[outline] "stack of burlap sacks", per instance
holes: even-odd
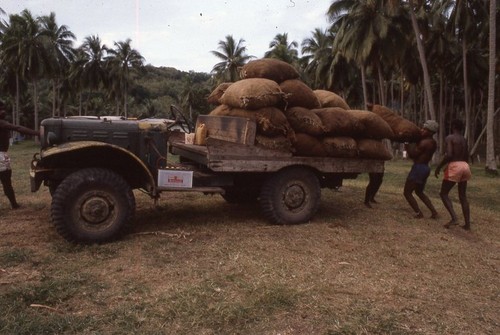
[[[241,80],[233,83],[224,83],[218,86],[208,98],[208,102],[217,106],[209,115],[236,116],[255,120],[257,128],[255,145],[271,149],[290,152],[298,156],[336,157],[355,158],[354,157],[388,160],[392,159],[392,154],[382,140],[389,139],[401,142],[413,142],[419,138],[419,128],[411,122],[397,115],[387,108],[379,105],[370,105],[368,110],[351,110],[343,98],[332,92],[324,90],[313,90],[300,80],[298,72],[288,63],[274,59],[260,59],[249,62],[241,68],[240,74]]]

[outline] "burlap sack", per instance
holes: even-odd
[[[281,60],[269,58],[265,58],[261,59],[255,60],[249,62],[243,66],[240,70],[240,79],[253,78],[264,78],[272,80],[278,83],[282,82],[289,79],[295,79],[299,77],[299,73],[297,71],[292,65]]]
[[[345,136],[354,137],[362,136],[364,129],[364,125],[348,111],[342,108],[337,107],[333,108],[324,108],[311,110],[320,118],[325,129],[325,134],[332,136]]]
[[[327,154],[320,138],[304,133],[296,133],[295,136],[296,140],[292,143],[295,149],[295,155],[298,156],[327,157]]]
[[[276,150],[282,152],[288,152],[292,153],[295,151],[289,138],[282,136],[268,136],[260,134],[257,134],[255,140],[255,145],[261,147],[269,149]]]
[[[232,107],[253,110],[265,107],[272,107],[282,103],[285,97],[278,84],[272,80],[259,78],[253,78],[237,81],[229,86],[219,100],[221,104],[225,104]]]
[[[351,108],[349,106],[344,99],[335,93],[330,91],[324,90],[313,90],[314,93],[318,98],[320,102],[322,108],[333,107],[339,107],[347,110]]]
[[[325,129],[318,115],[309,109],[301,107],[293,107],[288,109],[284,112],[287,119],[292,128],[297,132],[304,133],[314,136],[320,136],[325,133]]]
[[[393,132],[392,140],[399,142],[415,142],[419,140],[421,136],[420,129],[417,125],[410,121],[398,115],[393,111],[386,107],[381,105],[369,104],[368,109],[381,117],[388,123],[391,128]]]
[[[279,135],[286,136],[293,136],[292,128],[283,112],[277,108],[273,107],[268,107],[255,110],[247,110],[239,108],[232,108],[226,105],[219,105],[209,113],[209,115],[220,116],[229,116],[246,118],[256,122],[257,132],[258,133],[269,136],[275,136]]]
[[[255,111],[256,115],[257,128],[259,133],[269,136],[275,136],[279,135],[288,136],[293,136],[291,133],[292,128],[287,119],[285,115],[280,109],[273,107],[268,107],[266,108],[261,108]]]
[[[362,137],[366,138],[379,139],[390,139],[394,136],[393,132],[391,128],[386,121],[376,114],[370,111],[358,110],[349,110],[348,112],[350,113],[363,124],[364,129],[362,133]]]
[[[286,108],[289,108],[297,106],[302,107],[309,109],[313,109],[321,107],[319,100],[314,93],[312,89],[299,79],[289,79],[291,80],[286,80],[280,83],[280,87],[283,92],[287,95],[287,104]]]
[[[325,137],[322,141],[325,150],[328,156],[332,157],[336,157],[353,158],[358,156],[358,153],[356,140],[351,137]]]
[[[233,82],[226,82],[219,84],[212,92],[209,96],[208,95],[207,101],[209,104],[218,105],[220,104],[220,99],[226,90],[232,83]]]
[[[390,160],[394,157],[382,140],[366,139],[357,139],[357,146],[360,158],[364,158],[386,160]]]

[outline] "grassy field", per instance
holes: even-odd
[[[366,208],[362,203],[367,179],[366,174],[345,182],[340,191],[322,190],[322,206],[311,223],[289,226],[271,225],[262,218],[257,206],[228,205],[221,197],[177,193],[163,194],[157,207],[142,193],[136,192],[138,208],[132,230],[119,241],[102,245],[84,246],[69,244],[59,236],[50,222],[50,197],[46,187],[36,193],[29,192],[29,161],[37,149],[31,142],[13,145],[10,153],[14,164],[14,185],[22,209],[10,210],[6,197],[0,197],[0,334],[325,334],[500,334],[500,177],[486,177],[483,166],[474,166],[468,193],[471,205],[472,231],[467,232],[457,227],[447,230],[442,226],[449,218],[438,196],[440,180],[430,177],[426,191],[440,214],[439,220],[428,219],[430,213],[424,209],[425,219],[415,219],[402,194],[403,183],[410,166],[410,161],[387,162],[384,181],[373,209]],[[457,213],[461,213],[455,188],[452,193]]]

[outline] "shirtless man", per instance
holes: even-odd
[[[11,179],[12,175],[12,171],[9,156],[7,152],[10,145],[10,136],[12,131],[16,131],[25,134],[38,136],[40,132],[21,126],[17,126],[12,124],[5,120],[6,114],[6,109],[4,103],[0,100],[0,181],[3,187],[4,193],[6,195],[10,202],[12,209],[16,209],[20,207],[16,200],[15,193],[13,188]]]
[[[404,195],[407,201],[415,212],[414,218],[423,218],[423,214],[418,205],[416,200],[413,196],[413,191],[417,195],[431,212],[431,218],[435,219],[438,215],[436,210],[427,195],[423,193],[426,182],[431,170],[428,164],[437,148],[437,143],[432,137],[437,131],[439,127],[437,122],[433,120],[427,120],[424,124],[421,130],[421,139],[414,145],[405,144],[405,149],[414,163],[407,177],[404,188]]]
[[[441,168],[447,164],[444,174],[440,192],[441,198],[445,207],[451,216],[451,220],[444,226],[448,228],[452,225],[458,225],[457,216],[453,208],[452,202],[449,197],[449,193],[456,183],[458,183],[458,193],[465,222],[463,228],[470,231],[470,214],[469,203],[466,194],[467,182],[471,177],[471,171],[468,163],[469,159],[468,148],[467,143],[462,134],[464,127],[462,121],[458,120],[454,120],[451,124],[452,129],[452,133],[446,137],[445,142],[447,148],[442,160],[435,170],[435,176],[438,178]]]

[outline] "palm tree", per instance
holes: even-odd
[[[419,27],[416,14],[415,9],[419,10],[424,10],[425,4],[423,0],[408,0],[408,6],[407,6],[413,28],[421,65],[424,83],[424,88],[426,93],[426,97],[427,105],[429,109],[430,118],[436,120],[436,115],[432,90],[426,55],[425,50],[422,39],[422,35]],[[419,3],[414,3],[416,1]]]
[[[360,67],[361,74],[365,109],[368,98],[366,83],[366,70],[369,65],[378,72],[379,78],[379,88],[382,93],[382,73],[380,68],[381,50],[381,42],[386,39],[389,31],[390,19],[386,13],[385,0],[365,0],[361,1],[347,0],[341,0],[332,3],[327,12],[328,17],[332,23],[332,28],[338,31],[334,42],[333,49],[335,53],[340,53],[349,61],[353,61]],[[384,103],[384,94],[378,93],[382,103]]]
[[[462,69],[463,77],[464,99],[465,121],[465,136],[471,144],[472,139],[471,137],[472,121],[470,105],[469,69],[469,64],[468,56],[470,43],[479,36],[481,27],[481,25],[477,23],[481,21],[480,17],[487,18],[485,3],[484,2],[460,0],[452,1],[448,0],[447,5],[451,8],[450,19],[450,30],[456,34],[457,39],[461,42],[462,48]]]
[[[128,118],[128,91],[130,86],[131,76],[131,70],[142,68],[144,61],[144,57],[136,50],[131,47],[131,39],[127,39],[126,41],[116,42],[114,43],[115,49],[107,49],[108,56],[105,58],[109,65],[110,73],[110,78],[111,80],[115,79],[119,89],[119,94],[123,99],[123,104],[124,116]]]
[[[232,35],[227,35],[225,41],[219,41],[218,51],[211,51],[212,54],[222,61],[213,66],[211,73],[215,74],[217,83],[220,83],[225,81],[234,82],[239,79],[239,68],[255,57],[247,55],[247,48],[244,46],[245,40],[241,39],[236,43]]]
[[[486,157],[486,170],[494,174],[498,174],[495,158],[494,137],[494,119],[495,85],[496,45],[496,1],[490,0],[489,15],[489,65],[488,88],[487,124]]]
[[[288,33],[282,34],[277,34],[274,38],[269,45],[270,50],[265,53],[264,56],[266,58],[272,58],[279,59],[288,63],[294,65],[298,63],[298,43],[295,41],[288,43]]]
[[[0,19],[0,38],[1,36],[2,35],[4,31],[7,26],[6,22],[2,19]],[[5,15],[6,13],[1,7],[0,10],[0,15]]]
[[[69,74],[62,91],[63,95],[63,98],[67,98],[69,94],[78,93],[78,115],[82,116],[83,95],[83,91],[84,87],[83,83],[84,69],[85,65],[89,60],[89,56],[85,53],[81,47],[77,49],[76,48],[74,61],[70,64]]]
[[[20,78],[25,78],[31,81],[33,88],[34,122],[34,128],[38,130],[38,80],[45,74],[48,67],[48,58],[46,50],[39,20],[34,18],[29,10],[23,10],[20,15],[10,15],[10,25],[5,32],[2,41],[2,47],[4,60],[13,67]]]
[[[80,74],[81,86],[88,89],[92,92],[107,84],[107,72],[105,68],[104,61],[107,54],[108,48],[102,43],[100,38],[96,35],[86,36],[81,46],[81,48],[85,62],[83,68]]]
[[[301,45],[302,47],[301,52],[303,55],[302,60],[306,62],[305,73],[309,75],[313,83],[313,88],[328,88],[329,68],[334,56],[332,48],[333,40],[332,34],[327,30],[321,30],[320,28],[316,28],[312,33],[312,37],[304,39]]]
[[[50,15],[41,17],[41,22],[42,28],[41,35],[47,37],[47,48],[50,64],[50,75],[53,79],[53,98],[52,116],[60,115],[60,105],[58,108],[57,104],[60,86],[60,82],[65,76],[74,57],[73,41],[77,38],[65,25],[59,26],[56,24],[55,13],[51,12]]]
[[[17,57],[7,54],[4,49],[6,45],[4,41],[9,40],[9,35],[13,35],[13,31],[10,30],[10,26],[7,22],[0,18],[0,65],[2,69],[1,78],[2,82],[2,91],[11,93],[16,97],[13,112],[13,123],[18,124],[19,96],[19,73],[14,70],[14,66],[17,62]],[[13,85],[9,85],[12,81],[12,75],[15,77]],[[9,92],[14,85],[15,87],[15,92]],[[4,10],[0,8],[0,14],[5,14]]]
[[[438,121],[443,130],[438,133],[439,152],[444,152],[444,139],[445,135],[444,126],[446,124],[445,105],[445,99],[446,83],[451,80],[454,73],[455,64],[454,60],[456,56],[457,44],[453,37],[446,28],[448,21],[448,8],[444,1],[436,1],[433,6],[429,14],[430,28],[427,35],[425,47],[428,51],[427,58],[434,60],[431,64],[431,72],[436,74],[437,79],[439,82],[439,100],[437,112]]]

